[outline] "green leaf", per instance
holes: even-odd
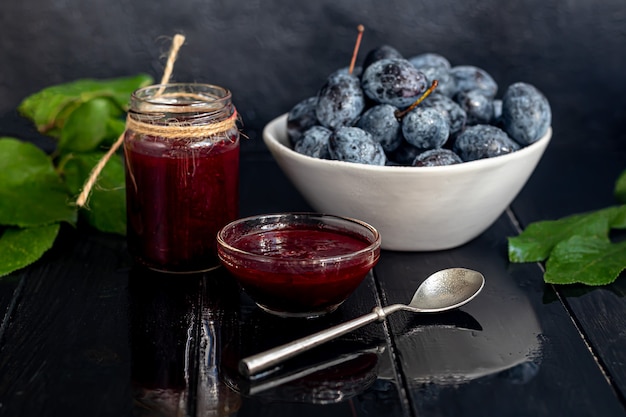
[[[126,231],[125,184],[125,173],[122,158],[116,153],[106,164],[93,188],[87,205],[80,212],[90,225],[103,232],[125,235]],[[105,153],[95,152],[93,153],[68,155],[60,164],[68,186],[73,194],[79,194],[92,169]]]
[[[55,171],[50,157],[34,145],[17,139],[4,137],[0,139],[0,195],[0,224],[23,227],[41,226],[65,221],[74,224],[76,220],[76,208],[72,205],[66,188],[61,179]]]
[[[613,229],[626,229],[626,205],[622,205],[614,208],[613,217],[610,226]]]
[[[33,121],[40,132],[57,135],[75,109],[81,105],[97,97],[109,97],[122,111],[127,109],[129,98],[133,91],[141,87],[152,84],[152,78],[144,73],[136,76],[116,78],[106,80],[84,79],[48,87],[25,98],[18,107],[19,112],[25,117]]]
[[[104,98],[95,98],[82,104],[73,111],[68,117],[61,131],[58,147],[61,152],[88,152],[96,149],[100,143],[107,138],[110,133],[109,126],[109,119],[118,117],[123,113],[111,100]]]
[[[545,282],[555,284],[566,284],[581,283],[589,285],[605,285],[613,282],[626,267],[626,241],[618,243],[613,243],[607,238],[595,236],[575,236],[563,241],[556,245],[547,262],[544,277]]]
[[[38,260],[46,251],[52,247],[60,228],[60,223],[50,225],[27,228],[7,228],[0,237],[0,276],[3,276],[27,266]]]
[[[128,110],[129,100],[132,93],[139,88],[147,86],[153,83],[152,77],[146,74],[140,74],[135,76],[116,78],[100,81],[99,82],[105,92],[105,95],[111,97],[121,109]]]
[[[107,121],[107,134],[103,143],[105,145],[109,147],[113,145],[120,136],[125,132],[126,124],[125,120],[121,119],[113,118]]]
[[[621,203],[626,203],[626,169],[618,178],[616,182],[614,193],[615,198]]]
[[[626,204],[570,216],[557,220],[536,222],[529,225],[519,236],[508,238],[508,253],[510,262],[538,262],[546,260],[544,278],[545,282],[555,284],[565,284],[580,283],[588,285],[603,285],[611,283],[626,269],[626,241],[613,243],[609,235],[611,229],[626,229]],[[618,200],[626,203],[626,171],[623,172],[616,183],[614,193]]]
[[[608,237],[610,227],[618,227],[626,217],[626,206],[608,208],[586,213],[573,215],[556,220],[541,221],[530,224],[520,235],[508,238],[508,254],[510,262],[537,262],[546,260],[555,246],[560,242],[576,235]]]

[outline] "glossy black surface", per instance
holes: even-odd
[[[508,264],[505,237],[516,234],[513,209],[506,212],[484,235],[457,249],[428,253],[383,252],[379,263],[353,296],[332,315],[318,320],[280,319],[260,311],[222,269],[205,275],[179,277],[154,273],[131,265],[123,238],[64,229],[61,243],[40,262],[2,282],[4,316],[0,362],[1,416],[51,415],[122,415],[152,416],[171,415],[306,415],[378,415],[401,416],[426,415],[625,415],[622,319],[612,313],[624,310],[622,278],[608,288],[556,288],[542,284],[542,269],[536,264]],[[408,301],[414,290],[431,272],[451,266],[464,266],[482,271],[487,283],[479,297],[456,312],[423,316],[400,312],[389,317],[388,322],[372,324],[289,361],[261,378],[249,381],[238,376],[236,365],[238,359],[370,311],[373,306]],[[265,181],[252,175],[258,168],[281,184],[281,174],[270,158],[244,157],[243,183],[250,186]],[[307,209],[285,182],[283,198],[290,199],[292,209]],[[244,196],[245,207],[254,208]],[[518,200],[512,207],[523,207]]]
[[[65,227],[54,247],[38,263],[0,280],[0,416],[395,416],[626,416],[626,281],[623,273],[613,284],[598,288],[544,285],[540,264],[509,264],[505,240],[533,222],[613,205],[612,186],[626,164],[626,58],[624,54],[626,10],[622,0],[539,1],[507,2],[332,0],[298,3],[298,7],[279,1],[231,2],[183,0],[174,2],[79,0],[56,2],[36,0],[2,4],[0,17],[0,136],[16,136],[50,150],[54,144],[17,115],[16,107],[24,97],[48,85],[86,77],[104,78],[147,72],[159,79],[171,35],[184,32],[187,39],[175,67],[174,80],[209,82],[229,87],[244,121],[241,180],[241,215],[309,209],[307,204],[281,172],[261,141],[262,126],[303,98],[313,95],[330,72],[348,65],[358,23],[365,24],[361,60],[367,50],[386,42],[407,55],[430,51],[442,53],[455,64],[473,64],[487,69],[503,88],[514,81],[532,82],[548,96],[553,109],[553,140],[532,177],[506,213],[479,238],[457,249],[428,253],[383,252],[379,264],[348,301],[333,314],[318,320],[277,319],[260,311],[223,270],[199,276],[170,277],[138,269],[129,261],[124,238]],[[431,317],[398,312],[383,323],[374,323],[291,360],[264,377],[248,382],[235,373],[237,359],[368,312],[375,306],[407,301],[420,283],[434,270],[460,265],[482,271],[487,283],[480,296],[460,310]]]

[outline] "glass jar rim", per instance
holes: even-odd
[[[289,264],[296,263],[301,266],[307,265],[312,267],[332,263],[343,262],[353,259],[357,259],[379,250],[382,241],[380,233],[375,227],[361,220],[354,218],[324,213],[308,212],[285,212],[256,215],[237,219],[222,227],[218,232],[216,237],[218,246],[218,257],[220,248],[228,252],[233,256],[240,258],[264,262]],[[318,226],[338,234],[355,233],[367,240],[367,246],[358,250],[338,255],[318,256],[311,259],[299,259],[280,256],[271,256],[255,253],[238,247],[232,239],[242,228],[251,234],[280,230],[299,228],[303,226],[315,224],[317,222]]]
[[[131,101],[130,105],[131,111],[137,111],[143,113],[161,112],[166,111],[170,113],[175,112],[210,112],[219,111],[231,105],[232,99],[232,92],[228,89],[217,85],[201,83],[170,83],[166,84],[156,84],[140,88],[134,91],[131,95]]]

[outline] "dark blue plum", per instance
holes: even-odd
[[[399,51],[393,47],[389,45],[382,45],[372,49],[366,54],[362,67],[364,71],[368,67],[373,63],[382,59],[403,59],[403,55]]]
[[[356,126],[371,134],[373,139],[381,144],[386,153],[391,152],[398,148],[402,140],[401,131],[401,125],[395,114],[398,109],[396,107],[386,104],[382,104],[372,107],[365,111],[357,122]]]
[[[425,75],[414,67],[410,62],[404,59],[383,59],[375,62],[365,69],[362,78],[362,84],[363,90],[367,96],[375,102],[381,104],[388,104],[400,108],[405,108],[409,106],[419,98],[428,86]]]
[[[467,127],[456,139],[453,146],[453,151],[459,155],[463,161],[470,161],[498,156],[510,153],[520,149],[520,145],[509,137],[504,131],[495,126],[480,124]]]
[[[408,58],[408,59],[416,68],[429,67],[439,67],[448,70],[452,67],[448,59],[441,55],[436,53],[424,53]]]
[[[466,124],[467,116],[464,110],[452,99],[446,96],[437,93],[433,93],[420,104],[421,107],[429,107],[437,109],[445,115],[448,119],[450,134],[454,135],[463,130]]]
[[[417,148],[426,149],[432,149],[441,147],[448,139],[450,132],[448,118],[441,112],[434,108],[418,106],[405,115],[402,120],[402,133],[406,141]]]
[[[411,57],[408,59],[411,64],[425,74],[429,86],[435,80],[439,81],[436,90],[439,94],[450,96],[455,93],[455,84],[454,80],[450,74],[450,70],[451,66],[449,61],[444,57],[438,54],[432,53],[425,53]]]
[[[435,80],[439,81],[435,91],[445,96],[452,97],[456,90],[455,87],[455,83],[449,71],[445,71],[440,68],[434,67],[422,67],[419,71],[423,72],[427,79],[429,86]]]
[[[493,102],[493,112],[492,119],[490,123],[491,124],[501,127],[500,126],[502,123],[502,111],[503,103],[501,99],[494,99]]]
[[[342,127],[331,134],[329,140],[329,149],[331,158],[337,160],[349,162],[373,165],[386,165],[386,156],[380,143],[376,142],[369,133],[357,127]]]
[[[475,66],[467,65],[451,67],[450,72],[455,84],[455,94],[460,92],[474,90],[480,91],[485,95],[491,98],[496,96],[498,89],[498,85],[488,72]]]
[[[332,130],[345,126],[352,126],[365,108],[365,97],[362,91],[359,78],[351,74],[339,72],[335,72],[329,76],[326,82],[319,91],[318,96],[315,113],[316,117],[320,124]]]
[[[289,112],[287,118],[287,128],[288,136],[292,145],[294,145],[299,139],[304,131],[305,131],[311,127],[317,125],[318,123],[315,113],[317,102],[317,97],[309,97],[297,103]]]
[[[392,162],[389,164],[397,165],[408,166],[412,165],[415,159],[420,153],[425,151],[416,147],[410,144],[403,138],[400,145],[395,151],[388,153],[388,160]]]
[[[508,87],[502,99],[502,120],[505,131],[515,140],[524,146],[535,142],[541,138],[547,131],[551,124],[551,110],[550,105],[546,97],[534,86],[526,83],[518,82]]]
[[[467,124],[471,125],[478,124],[488,124],[492,122],[494,115],[494,108],[493,99],[476,90],[459,92],[454,99],[465,112],[467,117]]]
[[[304,132],[294,146],[295,151],[304,155],[322,159],[330,159],[330,155],[328,145],[330,136],[332,131],[322,126],[313,126]]]
[[[413,166],[421,167],[444,166],[462,163],[463,161],[456,153],[451,150],[443,148],[438,148],[425,151],[418,155],[413,162]]]

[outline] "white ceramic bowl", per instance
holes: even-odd
[[[263,133],[264,141],[280,167],[311,206],[318,212],[360,219],[374,226],[381,233],[383,249],[402,251],[427,251],[448,249],[459,246],[478,236],[498,219],[526,183],[543,154],[551,138],[551,129],[538,141],[515,152],[501,156],[442,167],[376,166],[339,161],[318,159],[297,153],[290,146],[286,128],[287,113],[267,123]]]

